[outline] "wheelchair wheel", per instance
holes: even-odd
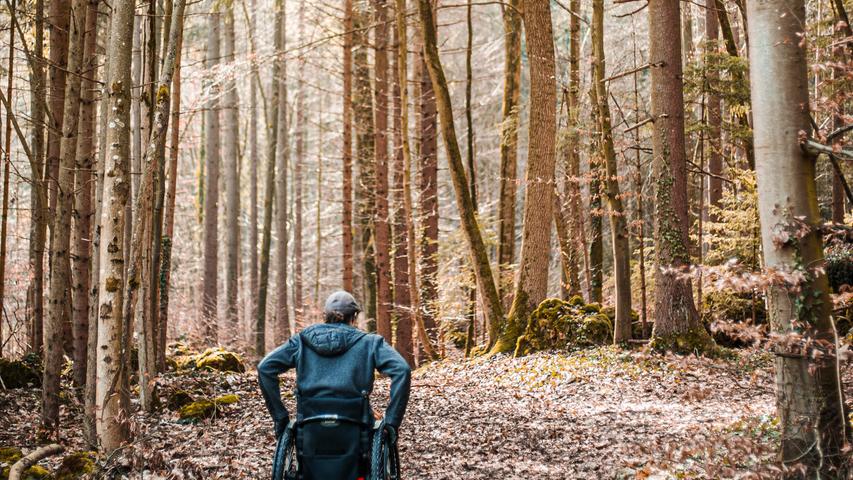
[[[279,437],[273,462],[273,480],[295,480],[297,477],[297,471],[298,467],[295,448],[293,429],[288,427],[283,434]]]
[[[401,476],[400,471],[399,453],[396,442],[391,443],[388,435],[385,431],[381,430],[376,433],[374,439],[371,466],[371,480],[400,480]]]

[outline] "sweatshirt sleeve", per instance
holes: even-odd
[[[286,343],[280,346],[266,356],[257,367],[259,384],[267,407],[273,419],[277,423],[290,418],[281,398],[279,375],[295,367],[300,344],[298,336],[294,336]]]
[[[381,338],[375,351],[376,359],[376,368],[382,374],[391,378],[390,399],[385,414],[386,423],[398,429],[402,422],[409,399],[411,380],[411,368],[399,353]]]

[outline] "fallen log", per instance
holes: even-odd
[[[9,475],[9,480],[21,480],[23,473],[29,468],[41,460],[50,456],[58,454],[64,451],[64,447],[58,444],[51,444],[39,448],[30,453],[19,460],[11,467]]]

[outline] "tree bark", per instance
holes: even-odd
[[[57,186],[59,171],[61,135],[63,131],[64,99],[66,85],[69,38],[69,28],[72,0],[58,0],[49,2],[46,20],[49,30],[49,40],[48,44],[49,58],[49,80],[47,117],[49,124],[47,131],[47,166],[45,177],[47,183],[49,199],[49,223],[55,215]],[[52,239],[53,234],[52,229],[50,233]]]
[[[436,336],[437,323],[436,318],[436,303],[438,299],[438,243],[439,223],[438,200],[437,115],[437,101],[434,84],[430,81],[431,74],[426,65],[427,59],[423,55],[421,71],[421,86],[419,114],[420,118],[420,140],[418,177],[419,185],[419,205],[420,233],[418,258],[420,263],[420,289],[419,316],[428,337],[432,338]],[[467,176],[463,176],[467,190]]]
[[[250,152],[249,163],[250,178],[249,183],[249,214],[248,237],[249,259],[249,285],[247,297],[248,301],[248,316],[253,322],[256,318],[258,305],[257,304],[256,290],[258,286],[258,243],[259,239],[258,230],[258,170],[260,162],[260,158],[258,135],[258,117],[259,113],[258,100],[258,92],[260,81],[257,53],[255,43],[257,32],[257,18],[259,14],[256,0],[251,0],[251,19],[249,27],[250,53],[252,58],[249,107],[250,113],[248,139]]]
[[[353,33],[353,0],[344,0],[344,11],[343,28],[344,32],[343,51],[343,119],[342,144],[343,148],[342,157],[342,250],[343,273],[342,284],[345,291],[353,292],[353,203],[352,166],[353,162],[352,153],[352,119],[353,115],[352,78],[353,74],[352,59],[354,38]]]
[[[488,325],[490,346],[497,341],[498,330],[503,316],[501,304],[480,228],[476,219],[453,121],[452,105],[446,79],[439,55],[436,38],[436,28],[432,8],[428,0],[419,0],[419,15],[422,27],[421,31],[426,65],[436,97],[436,102],[441,119],[442,137],[444,142],[462,224],[477,279],[479,291]]]
[[[277,136],[278,146],[276,153],[276,184],[275,188],[276,212],[276,231],[278,239],[276,254],[276,318],[274,340],[277,345],[284,343],[291,335],[288,301],[288,219],[287,172],[289,161],[289,137],[287,77],[286,60],[283,53],[280,53],[280,75],[274,83],[279,90],[278,97],[278,132]],[[286,21],[286,1],[282,0],[282,5],[279,13],[281,17],[281,41],[282,52],[286,51],[287,44]]]
[[[86,0],[74,0],[71,9],[70,36],[68,44],[68,70],[71,74],[65,85],[62,132],[60,147],[59,175],[57,180],[56,203],[50,246],[51,266],[48,299],[48,320],[45,326],[44,365],[42,400],[43,404],[42,421],[44,428],[52,430],[58,429],[59,415],[60,372],[62,365],[62,347],[65,342],[65,324],[70,320],[68,316],[70,301],[68,287],[71,281],[69,260],[71,222],[74,194],[74,184],[80,104],[81,75],[87,7]]]
[[[831,317],[832,304],[826,275],[818,266],[823,265],[822,241],[818,230],[821,220],[816,195],[815,158],[801,149],[799,143],[802,132],[811,132],[806,51],[802,38],[805,9],[803,0],[773,0],[765,2],[748,2],[748,12],[751,94],[755,122],[756,168],[763,250],[766,267],[803,275],[803,281],[793,284],[776,284],[768,290],[768,309],[772,330],[794,340],[775,346],[777,413],[780,419],[782,464],[792,468],[784,473],[784,478],[848,478],[850,468],[842,453],[848,448],[849,436],[837,356],[838,339]],[[797,232],[781,238],[787,232]]]
[[[503,7],[503,22],[505,38],[504,57],[504,88],[502,104],[502,113],[500,155],[499,232],[498,257],[499,273],[499,292],[502,300],[507,301],[512,289],[511,265],[514,261],[516,229],[516,217],[518,137],[520,107],[521,75],[521,39],[522,35],[521,0],[510,0],[509,4]]]
[[[517,339],[526,327],[531,313],[547,295],[549,254],[551,235],[553,196],[553,185],[556,155],[555,147],[556,129],[556,71],[550,6],[547,0],[530,0],[525,5],[523,19],[527,40],[528,55],[530,59],[530,94],[528,160],[525,180],[526,184],[521,256],[512,305],[498,341],[493,347],[492,352],[506,352],[515,349]]]
[[[707,101],[708,147],[709,147],[708,160],[708,220],[715,221],[717,217],[711,213],[714,208],[720,206],[723,188],[722,184],[723,164],[721,152],[721,136],[722,114],[721,97],[712,86],[719,78],[719,73],[714,69],[708,69],[706,83],[708,92]],[[714,53],[718,50],[719,30],[719,23],[717,9],[715,0],[706,0],[705,28],[706,40],[706,55]]]
[[[227,327],[222,338],[224,343],[233,345],[240,335],[238,329],[238,298],[240,246],[239,230],[240,226],[240,183],[238,166],[239,160],[239,102],[235,80],[230,74],[225,84],[225,94],[223,98],[224,128],[225,136],[223,143],[223,148],[225,175],[226,204],[225,208],[226,238],[225,292],[226,302],[225,323]],[[223,62],[234,63],[235,42],[234,11],[233,2],[229,2],[226,7],[224,23]]]
[[[375,188],[374,194],[375,222],[375,231],[377,290],[377,331],[389,344],[393,344],[391,322],[391,310],[392,304],[391,287],[390,234],[388,192],[389,187],[388,178],[389,163],[388,156],[388,17],[387,0],[373,0],[375,29],[374,54],[374,102]]]
[[[677,0],[651,0],[649,5],[650,57],[652,86],[653,150],[653,180],[655,188],[654,240],[655,246],[655,322],[653,334],[656,345],[663,349],[686,350],[703,350],[713,343],[701,323],[694,303],[690,279],[681,275],[690,265],[687,204],[687,178],[685,142],[683,90],[680,35],[679,4]]]
[[[569,282],[568,293],[572,295],[579,295],[581,291],[579,265],[582,261],[584,268],[584,275],[588,292],[590,288],[590,273],[588,248],[584,225],[585,212],[582,206],[580,167],[580,147],[579,122],[580,98],[580,19],[578,15],[571,15],[570,20],[569,71],[569,85],[566,93],[568,141],[565,160],[566,184],[565,188],[568,206],[568,225],[572,248],[565,251]],[[574,12],[581,12],[580,0],[571,0],[570,9]]]
[[[3,181],[2,219],[0,229],[0,312],[5,312],[5,288],[7,245],[7,234],[9,199],[9,179],[11,159],[12,137],[12,126],[11,115],[6,118],[5,139],[5,151]],[[7,75],[7,92],[6,97],[11,101],[13,97],[14,57],[15,30],[17,25],[17,14],[14,0],[10,3],[9,56]],[[2,319],[0,319],[0,358],[3,358],[3,336]]]
[[[218,288],[218,215],[220,144],[219,95],[218,79],[210,78],[211,86],[205,112],[206,139],[205,152],[205,169],[206,173],[204,201],[203,266],[201,317],[204,342],[212,344],[217,342],[218,336],[217,292]],[[208,30],[207,51],[205,59],[205,67],[209,70],[216,68],[220,59],[220,14],[216,5],[208,17]]]
[[[128,373],[124,368],[124,350],[129,349],[127,330],[129,326],[123,317],[124,240],[126,207],[130,188],[128,172],[130,165],[130,72],[134,1],[120,0],[113,4],[112,26],[107,53],[109,63],[108,86],[109,102],[107,110],[106,157],[104,183],[104,203],[101,220],[101,239],[107,243],[100,250],[99,265],[102,271],[99,276],[97,372],[95,414],[99,444],[104,451],[111,452],[120,446],[128,437],[127,415],[129,404]]]

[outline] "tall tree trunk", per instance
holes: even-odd
[[[320,94],[317,121],[317,165],[316,188],[315,221],[315,229],[316,227],[315,240],[316,244],[315,249],[314,305],[319,305],[322,300],[320,298],[320,282],[323,268],[322,261],[324,256],[322,253],[322,239],[323,233],[322,214],[322,203],[324,198],[322,193],[324,185],[324,154],[325,150],[324,137],[326,127],[324,118],[325,94]]]
[[[475,159],[474,142],[475,138],[471,103],[472,97],[473,73],[472,61],[473,39],[473,23],[472,12],[473,8],[471,0],[468,0],[466,7],[466,30],[467,34],[466,57],[465,109],[466,119],[467,161],[469,188],[475,213],[478,209],[477,190],[477,172]],[[468,294],[468,302],[466,314],[468,322],[466,335],[465,350],[466,357],[470,356],[474,340],[475,321],[477,309],[477,303],[476,288],[466,287]]]
[[[527,40],[528,55],[530,59],[530,94],[528,160],[526,175],[525,205],[522,238],[522,249],[513,302],[500,338],[493,348],[492,352],[504,352],[513,350],[516,346],[516,340],[524,331],[531,313],[547,295],[549,255],[551,235],[553,196],[553,183],[555,166],[556,110],[556,71],[550,6],[547,0],[531,0],[526,4],[523,18]]]
[[[207,103],[205,114],[206,137],[205,154],[205,169],[206,173],[204,203],[203,270],[201,317],[204,341],[211,344],[216,342],[218,337],[217,292],[218,288],[218,211],[220,148],[219,93],[218,78],[211,78],[212,85],[208,94],[210,97]],[[220,59],[220,16],[218,4],[214,4],[208,18],[208,30],[207,51],[205,59],[205,67],[209,70],[216,68]]]
[[[342,285],[345,290],[353,292],[353,200],[352,167],[353,162],[352,153],[352,120],[353,116],[352,79],[353,74],[352,57],[354,40],[353,27],[353,0],[344,0],[344,11],[343,28],[344,32],[343,51],[343,91],[342,164],[342,252],[343,272]]]
[[[57,197],[57,185],[59,173],[61,135],[63,131],[64,99],[66,88],[70,20],[72,0],[58,0],[49,2],[46,20],[49,30],[49,40],[48,44],[49,58],[49,81],[47,117],[49,124],[47,131],[47,160],[46,179],[48,187],[50,219],[55,216]],[[50,236],[54,236],[51,229]]]
[[[499,234],[498,255],[500,296],[505,302],[512,289],[512,278],[510,266],[514,261],[516,229],[517,165],[517,149],[520,107],[521,75],[521,39],[522,35],[521,0],[510,0],[509,4],[503,7],[503,21],[505,38],[504,57],[504,88],[502,104],[502,114],[500,152]]]
[[[94,138],[96,130],[96,107],[94,95],[96,86],[97,62],[97,22],[99,2],[90,0],[87,7],[83,52],[80,118],[76,162],[76,172],[74,188],[74,206],[73,213],[75,224],[72,231],[71,248],[72,268],[71,272],[74,348],[73,377],[75,386],[81,388],[86,385],[86,378],[88,355],[90,270],[92,227],[92,170],[95,164]]]
[[[594,74],[593,97],[598,113],[598,127],[606,168],[605,190],[609,207],[610,225],[614,268],[616,315],[614,329],[614,343],[627,342],[631,337],[632,328],[631,307],[631,279],[629,234],[626,213],[623,205],[618,182],[618,168],[609,106],[608,93],[605,83],[604,18],[604,0],[593,0],[593,9],[592,26],[593,30]]]
[[[180,32],[176,49],[175,64],[172,82],[171,119],[171,125],[170,152],[164,215],[164,233],[161,240],[162,244],[162,252],[159,277],[160,281],[158,344],[157,353],[157,369],[159,373],[165,371],[165,358],[169,312],[169,291],[171,276],[171,254],[173,245],[178,167],[178,161],[180,150],[180,120],[181,98],[181,64],[183,40],[183,31]]]
[[[48,429],[57,429],[59,420],[60,371],[62,364],[62,346],[64,342],[65,323],[69,321],[69,304],[70,265],[69,260],[71,219],[73,206],[77,142],[80,107],[81,70],[87,7],[87,0],[74,0],[71,10],[70,35],[68,47],[68,70],[72,75],[66,82],[59,169],[56,195],[57,199],[50,248],[51,266],[48,299],[48,321],[45,326],[44,366],[42,399],[43,403],[42,420],[43,426]]]
[[[3,181],[2,219],[0,229],[0,314],[5,311],[5,290],[7,243],[7,233],[9,198],[9,179],[11,159],[12,137],[12,124],[11,115],[7,115],[6,121],[4,150],[5,150]],[[17,14],[14,0],[10,1],[9,55],[7,75],[7,92],[6,97],[10,102],[13,97],[13,85],[15,56],[14,52],[15,34],[17,23]],[[2,317],[0,317],[0,359],[3,355],[2,350],[5,343],[3,339]],[[11,338],[11,331],[9,337]]]
[[[391,291],[390,233],[388,191],[388,67],[388,9],[386,0],[373,0],[375,29],[374,50],[374,69],[375,127],[374,131],[375,157],[375,187],[374,194],[375,222],[375,239],[377,290],[377,331],[389,344],[393,344],[391,324],[391,308],[392,304]]]
[[[303,171],[305,150],[304,146],[305,130],[304,91],[305,87],[304,80],[305,60],[303,55],[299,57],[299,72],[297,80],[296,119],[296,158],[294,164],[294,292],[294,304],[295,324],[301,327],[303,320],[304,303],[303,282]],[[304,21],[305,1],[301,0],[299,11],[299,46],[304,44]]]
[[[111,452],[120,446],[127,439],[128,429],[126,412],[129,406],[128,373],[124,368],[124,350],[129,349],[127,330],[129,326],[123,317],[124,242],[126,206],[130,189],[128,171],[130,164],[130,76],[131,62],[129,46],[132,40],[134,1],[120,0],[113,4],[112,26],[107,52],[109,63],[107,91],[108,95],[106,146],[108,150],[105,157],[104,198],[101,221],[101,238],[107,242],[100,250],[100,259],[98,323],[97,373],[95,411],[96,425],[100,446],[104,451]]]
[[[356,159],[358,174],[355,188],[357,233],[359,233],[358,244],[362,258],[362,273],[365,313],[368,329],[375,332],[376,308],[376,291],[375,224],[376,214],[373,193],[375,186],[375,167],[374,163],[375,147],[372,93],[368,53],[370,48],[369,36],[370,20],[367,4],[357,5],[353,18],[354,44],[354,80],[353,103],[356,138]]]
[[[653,332],[655,345],[662,349],[685,350],[703,350],[713,343],[701,323],[694,303],[690,279],[682,276],[680,271],[690,266],[687,203],[687,161],[685,147],[683,86],[681,57],[679,4],[677,0],[651,0],[649,7],[650,61],[652,82],[653,154],[653,180],[655,188],[654,242],[655,246],[655,323]]]
[[[277,154],[279,113],[279,82],[281,71],[281,61],[278,56],[282,51],[282,20],[283,0],[275,0],[274,46],[277,58],[273,61],[271,72],[271,87],[270,114],[267,120],[267,169],[265,181],[264,212],[260,256],[260,264],[257,311],[255,330],[255,353],[259,356],[263,356],[266,349],[266,314],[269,279],[269,272],[273,206],[275,194],[275,170]]]
[[[226,204],[225,208],[226,238],[225,292],[226,300],[225,323],[227,327],[222,338],[226,344],[232,344],[240,335],[238,329],[238,289],[240,249],[239,231],[240,227],[240,182],[238,166],[239,144],[239,102],[235,80],[231,75],[224,84],[225,94],[223,98],[224,126],[225,135],[223,146],[225,176]],[[226,8],[224,24],[223,62],[233,63],[235,48],[234,7],[231,1]]]
[[[584,276],[589,292],[591,279],[586,235],[584,225],[585,212],[582,206],[580,167],[580,148],[581,142],[579,133],[580,87],[580,19],[578,13],[570,16],[569,75],[569,85],[566,93],[568,139],[566,150],[566,194],[568,206],[569,226],[572,248],[566,254],[566,260],[569,265],[569,274],[570,284],[568,290],[571,295],[578,295],[582,291],[579,280],[573,287],[574,279],[580,277],[578,265],[582,262],[584,266]],[[570,11],[579,13],[581,9],[580,0],[571,0]]]
[[[248,138],[250,155],[249,162],[250,175],[249,186],[249,216],[248,237],[249,259],[249,285],[247,297],[249,304],[247,317],[254,321],[258,309],[256,293],[258,286],[258,199],[258,170],[260,159],[258,136],[258,117],[259,113],[258,100],[258,92],[260,81],[257,53],[255,43],[257,32],[257,18],[259,14],[256,0],[251,0],[251,22],[249,26],[250,52],[252,59],[251,70],[252,80],[250,84],[250,114]]]
[[[276,154],[276,184],[275,188],[276,230],[278,241],[276,253],[276,318],[274,340],[277,345],[287,340],[291,334],[288,301],[288,220],[287,172],[289,160],[289,137],[287,75],[286,60],[283,53],[280,59],[280,75],[275,83],[279,91],[278,96],[278,132],[277,136],[278,146]],[[286,12],[286,1],[282,0],[282,5],[279,13],[281,17],[281,43],[282,53],[286,50],[287,45]]]
[[[802,39],[805,9],[803,0],[774,0],[748,3],[749,52],[752,65],[750,76],[755,127],[756,165],[763,250],[766,267],[802,274],[803,280],[795,285],[776,284],[767,291],[772,330],[792,340],[775,346],[777,407],[781,431],[781,461],[792,469],[783,474],[785,478],[847,478],[849,467],[842,452],[849,448],[844,399],[840,384],[837,352],[838,340],[832,320],[827,277],[818,266],[823,264],[822,242],[818,229],[821,220],[816,196],[815,173],[815,157],[801,150],[799,143],[802,132],[811,132],[808,107],[809,103],[806,51]],[[780,241],[780,233],[795,232]]]
[[[436,312],[438,297],[438,235],[439,231],[437,133],[438,126],[437,115],[437,102],[434,85],[431,81],[431,74],[426,65],[427,60],[425,54],[422,58],[420,106],[420,140],[418,177],[419,183],[419,205],[420,233],[418,258],[420,263],[420,289],[419,315],[429,337],[435,337],[437,328]],[[463,178],[466,191],[468,187],[463,164]]]
[[[453,121],[452,105],[446,79],[437,48],[436,29],[432,6],[428,0],[419,0],[419,15],[422,26],[421,30],[426,68],[429,74],[435,94],[438,111],[441,117],[442,138],[444,142],[462,224],[477,279],[480,297],[483,303],[484,313],[488,323],[489,346],[496,342],[503,314],[500,300],[480,228],[476,219]]]
[[[408,75],[407,62],[408,50],[405,0],[395,0],[395,20],[393,65],[392,72],[394,72],[392,87],[393,148],[394,156],[393,160],[392,195],[394,208],[393,229],[394,256],[393,267],[393,299],[396,321],[396,332],[394,346],[410,366],[414,365],[413,324],[414,317],[412,312],[411,289],[417,286],[411,282],[409,267],[409,213],[411,209],[411,202],[405,195],[410,194],[409,177],[410,155],[408,137],[408,103],[407,87]]]
[[[46,108],[45,71],[43,66],[44,42],[44,0],[35,0],[35,38],[32,52],[35,60],[32,65],[31,115],[33,123],[31,138],[31,145],[34,169],[32,171],[33,185],[30,197],[30,204],[33,213],[30,230],[29,255],[29,268],[31,272],[31,282],[28,288],[28,301],[31,311],[29,345],[30,351],[39,352],[43,344],[44,286],[44,251],[46,240],[47,223],[49,216],[46,184],[44,180],[45,174],[45,112]]]
[[[715,85],[719,77],[717,69],[707,69],[706,85],[708,90],[707,103],[708,143],[709,152],[708,157],[708,206],[709,212],[715,207],[719,207],[723,190],[722,183],[723,165],[721,151],[721,134],[722,116],[721,97],[711,85]],[[705,28],[706,42],[706,56],[718,51],[719,25],[717,9],[715,0],[706,0]],[[710,221],[715,221],[715,216],[710,214],[706,216]]]

